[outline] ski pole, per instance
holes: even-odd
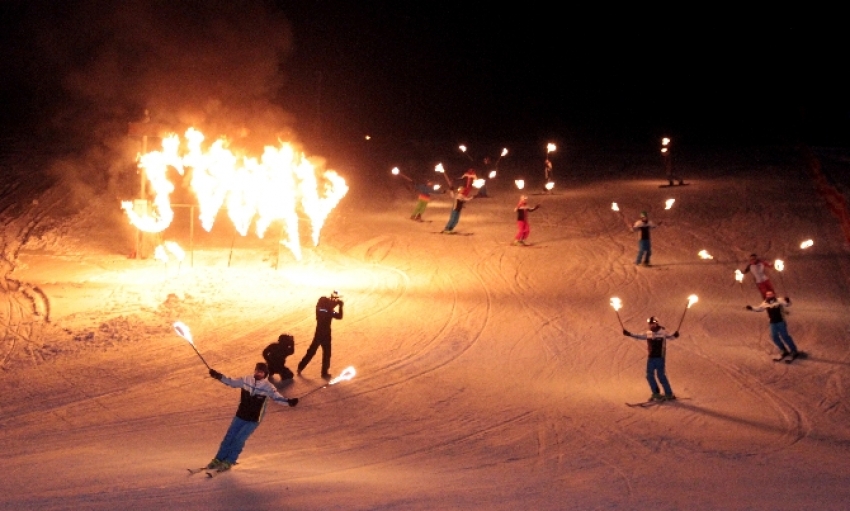
[[[178,321],[173,324],[176,333],[187,341],[204,364],[210,371],[211,368],[197,349],[194,344],[190,330],[188,326],[183,323]]]

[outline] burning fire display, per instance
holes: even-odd
[[[241,236],[246,236],[252,224],[258,237],[262,238],[270,225],[277,220],[284,224],[280,243],[287,247],[297,259],[301,259],[298,216],[299,208],[309,219],[313,244],[318,245],[320,233],[327,217],[349,190],[345,180],[333,170],[322,171],[314,166],[305,155],[286,142],[277,147],[266,146],[260,158],[236,154],[230,150],[226,138],[221,138],[204,147],[205,136],[198,130],[189,128],[182,139],[174,133],[163,139],[161,150],[140,155],[138,166],[144,170],[153,194],[153,211],[143,215],[133,209],[132,201],[121,202],[133,226],[145,232],[155,233],[164,231],[171,223],[174,217],[170,197],[175,188],[168,178],[168,169],[172,168],[182,176],[191,168],[190,187],[199,203],[199,219],[203,228],[209,233],[220,210],[224,207],[232,223]]]

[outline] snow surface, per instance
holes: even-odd
[[[302,262],[276,247],[276,239],[234,238],[228,223],[221,219],[211,235],[196,231],[191,263],[128,259],[133,235],[114,195],[85,195],[67,181],[32,178],[36,163],[25,154],[6,155],[0,187],[0,217],[3,237],[0,370],[0,509],[367,510],[394,509],[670,509],[847,509],[850,495],[850,462],[848,246],[836,221],[814,189],[804,162],[793,150],[761,147],[747,152],[696,151],[676,161],[690,187],[658,189],[663,172],[654,155],[602,150],[554,163],[559,184],[553,195],[530,195],[542,207],[531,215],[533,248],[509,246],[515,232],[516,175],[542,180],[541,162],[504,162],[502,175],[488,186],[492,198],[471,201],[457,229],[476,233],[469,237],[436,235],[448,217],[449,202],[441,196],[428,207],[424,225],[407,219],[416,198],[384,169],[339,168],[352,184],[352,192],[330,216],[318,248],[306,248]],[[334,322],[333,371],[354,365],[356,378],[309,395],[295,409],[272,405],[232,472],[210,481],[186,472],[212,458],[236,408],[240,393],[211,379],[195,353],[170,327],[178,319],[191,326],[198,348],[210,365],[232,377],[249,373],[264,347],[286,331],[296,336],[296,352],[286,364],[293,369],[311,340],[316,299],[338,288],[346,303],[344,320]],[[785,260],[786,271],[772,276],[780,295],[792,297],[788,329],[809,358],[790,365],[773,363],[766,315],[743,310],[761,300],[750,277],[739,285],[733,276],[750,252]],[[648,398],[644,343],[624,337],[609,298],[620,297],[624,327],[637,332],[653,314],[672,330],[679,324],[691,293],[700,299],[685,315],[681,337],[668,345],[668,376],[681,401],[647,409],[624,406]],[[636,238],[610,206],[616,201],[631,222],[642,209],[663,225],[654,232],[653,268],[634,267]],[[321,384],[317,358],[299,379],[280,387],[284,395],[299,396]],[[166,236],[188,249],[188,233],[176,223]],[[799,243],[811,237],[815,246],[801,251]],[[700,260],[698,251],[707,250],[715,259]]]

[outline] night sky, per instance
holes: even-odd
[[[200,123],[226,133],[246,125],[264,136],[294,135],[315,147],[358,143],[367,134],[388,145],[425,141],[535,144],[548,139],[643,143],[667,134],[693,144],[796,143],[846,144],[850,115],[841,32],[830,30],[828,12],[812,23],[795,11],[772,11],[770,18],[722,13],[680,13],[575,9],[525,3],[506,6],[454,2],[329,1],[325,0],[121,2],[82,0],[70,4],[32,0],[0,2],[3,74],[2,93],[7,131],[23,127],[35,133],[113,133],[149,107],[155,120],[171,124]]]

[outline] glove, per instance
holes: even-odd
[[[680,334],[679,331],[675,331],[673,334],[674,339],[675,338],[679,338]]]
[[[290,407],[294,407],[298,404],[299,400],[298,398],[289,398],[287,401]]]
[[[209,372],[210,376],[215,379],[220,380],[222,379],[223,375],[217,371],[213,369],[210,369]]]
[[[753,307],[749,305],[746,305],[746,310],[752,311],[753,309]]]
[[[623,335],[626,336],[631,336],[631,334],[628,330],[624,329],[623,330]]]
[[[789,297],[785,297],[784,300],[786,304],[790,304],[791,302]]]

